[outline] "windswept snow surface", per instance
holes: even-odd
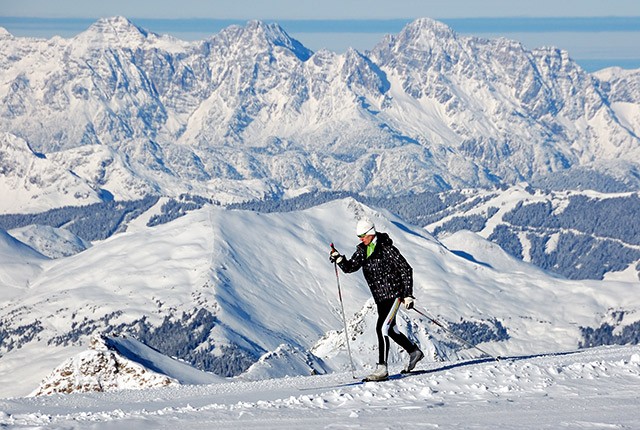
[[[640,429],[639,401],[637,389],[640,384],[640,346],[615,346],[547,355],[511,357],[498,362],[488,359],[442,363],[427,363],[417,368],[425,373],[379,383],[354,383],[351,374],[342,373],[320,376],[278,378],[259,381],[177,386],[155,389],[0,400],[0,427],[20,428],[111,429],[228,429],[275,428],[298,429],[356,428],[369,429],[396,428],[481,429],[505,428],[514,429]]]

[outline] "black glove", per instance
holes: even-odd
[[[331,263],[340,263],[344,257],[334,248],[332,248],[330,254],[329,259]]]

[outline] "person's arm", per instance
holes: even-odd
[[[365,259],[365,252],[360,248],[362,247],[357,247],[356,250],[350,259],[343,258],[338,262],[338,266],[346,273],[351,273],[356,271],[360,269],[364,263]]]

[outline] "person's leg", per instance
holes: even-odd
[[[376,333],[378,338],[379,354],[378,364],[386,364],[387,362],[390,346],[389,337],[406,349],[412,349],[414,346],[406,337],[397,331],[395,319],[400,305],[400,299],[392,299],[377,303],[378,314],[378,318],[376,326]]]
[[[376,325],[376,333],[378,341],[378,346],[379,354],[378,363],[374,371],[364,379],[368,381],[380,381],[388,379],[387,359],[390,345],[389,336],[389,328],[391,323],[394,319],[398,309],[399,301],[392,299],[377,303],[378,317]]]
[[[378,320],[377,329],[379,345],[379,363],[383,363],[386,365],[390,346],[389,337],[390,337],[409,354],[409,361],[402,372],[409,372],[414,369],[416,365],[424,356],[418,345],[411,342],[404,334],[400,332],[396,323],[396,317],[400,304],[400,298],[392,301],[383,302],[378,305]]]
[[[391,326],[389,332],[389,336],[392,339],[406,351],[409,353],[411,353],[419,347],[417,345],[412,343],[404,334],[399,331],[399,330],[394,317],[394,319]]]

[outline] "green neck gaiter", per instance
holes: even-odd
[[[367,245],[366,252],[366,257],[369,258],[370,256],[374,251],[377,241],[377,237],[374,237],[374,238],[368,246]]]

